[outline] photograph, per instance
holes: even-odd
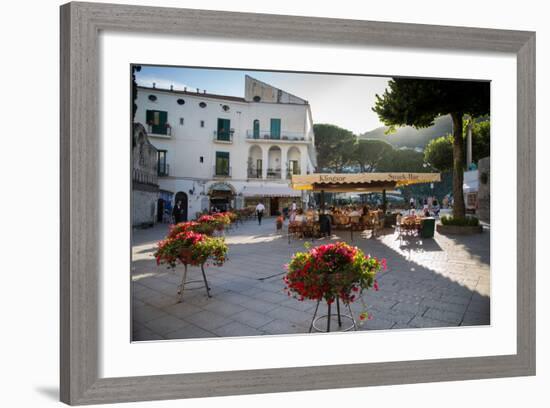
[[[130,125],[131,177],[131,269],[129,279],[131,294],[131,342],[250,336],[301,335],[372,330],[410,330],[491,325],[490,208],[491,82],[486,80],[381,76],[325,72],[301,72],[183,66],[131,64],[129,68],[131,121]]]

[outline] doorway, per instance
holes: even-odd
[[[186,222],[188,219],[188,197],[186,193],[181,191],[177,193],[176,194],[175,199],[174,206],[179,202],[177,201],[181,201],[183,207],[181,212],[179,216],[179,222]]]
[[[271,197],[270,200],[270,215],[273,216],[277,216],[279,212],[279,198],[277,197]]]

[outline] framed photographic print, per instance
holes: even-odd
[[[68,405],[198,397],[530,375],[535,373],[535,120],[535,34],[527,32],[71,2],[61,8],[61,397]]]

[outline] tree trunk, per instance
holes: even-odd
[[[453,125],[453,197],[454,201],[453,210],[453,218],[461,218],[465,217],[465,204],[463,190],[464,168],[464,152],[463,129],[463,114],[456,112],[451,114]]]

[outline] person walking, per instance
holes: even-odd
[[[181,199],[179,200],[174,207],[172,211],[172,215],[174,219],[174,223],[177,224],[181,222],[185,221],[185,210],[187,210],[183,207]]]
[[[265,206],[260,202],[259,202],[256,207],[256,212],[258,220],[258,225],[261,225],[262,218],[265,210]]]

